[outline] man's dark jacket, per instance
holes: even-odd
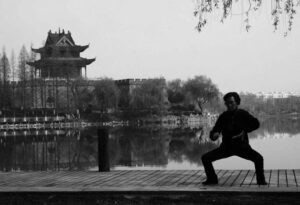
[[[238,109],[234,111],[226,111],[221,114],[217,120],[215,125],[211,131],[210,136],[215,132],[222,133],[223,138],[222,139],[222,145],[226,145],[233,146],[237,144],[249,144],[249,141],[247,133],[248,133],[259,128],[259,121],[248,112],[242,109]],[[232,137],[237,135],[241,133],[243,130],[246,134],[242,137],[232,139]]]

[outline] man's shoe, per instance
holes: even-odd
[[[206,181],[202,182],[202,185],[217,185],[218,184],[218,180],[217,179],[215,180],[211,180],[207,179]]]
[[[267,182],[265,181],[258,181],[257,184],[260,185],[267,185]]]

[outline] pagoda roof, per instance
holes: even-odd
[[[32,62],[27,62],[28,65],[33,66],[38,68],[41,67],[49,65],[62,65],[69,64],[74,65],[74,64],[78,66],[83,67],[90,64],[96,60],[96,58],[91,59],[81,58],[83,57],[71,58],[60,57],[56,58],[45,58],[41,60],[39,60]]]
[[[85,50],[90,46],[88,45],[82,46],[78,45],[74,45],[74,46],[65,47],[63,48],[79,51],[77,52],[81,52]],[[57,46],[55,45],[48,45],[50,46],[45,47],[47,46],[39,48],[35,49],[37,48],[31,48],[32,51],[36,53],[42,53],[46,52],[47,47],[57,48]]]
[[[72,45],[75,45],[75,43],[72,37],[70,32],[65,33],[64,30],[61,32],[59,30],[58,34],[57,32],[53,33],[52,34],[51,29],[48,33],[47,39],[45,45],[45,46],[54,45],[55,45],[61,41],[62,39],[66,39],[69,42],[66,42]]]

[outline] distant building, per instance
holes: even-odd
[[[290,92],[284,92],[275,91],[271,92],[261,92],[255,93],[256,96],[266,99],[278,99],[292,97],[290,96],[300,97],[300,93]]]
[[[120,80],[115,80],[116,85],[117,85],[120,90],[120,98],[119,107],[122,108],[128,108],[130,101],[129,103],[130,96],[132,93],[133,89],[140,85],[148,79],[122,79]]]
[[[35,108],[50,108],[73,109],[79,106],[79,99],[80,97],[77,92],[79,88],[93,90],[95,82],[86,80],[87,74],[86,66],[95,61],[95,58],[89,59],[80,57],[80,53],[87,49],[89,45],[80,46],[75,43],[70,32],[60,31],[60,28],[58,32],[48,32],[47,38],[44,46],[38,49],[32,48],[33,52],[40,54],[40,59],[26,63],[33,68],[34,77],[24,81],[15,82],[15,88],[22,91],[21,95],[26,96],[27,100],[18,100],[19,104],[15,104],[16,107]],[[84,76],[81,74],[84,68]]]
[[[39,77],[44,78],[75,78],[82,77],[81,73],[83,67],[85,70],[85,77],[86,79],[86,66],[90,64],[95,61],[95,58],[91,59],[88,59],[80,57],[80,53],[87,49],[89,45],[82,46],[76,45],[72,37],[70,32],[65,33],[64,30],[58,32],[52,33],[51,30],[48,33],[47,39],[44,47],[36,49],[32,48],[32,51],[40,54],[40,59],[32,62],[28,62],[28,65],[32,66],[36,69],[36,73]]]

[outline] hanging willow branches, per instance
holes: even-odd
[[[196,7],[194,12],[194,16],[198,18],[198,22],[196,28],[200,33],[208,21],[207,15],[214,12],[217,10],[221,11],[221,22],[223,23],[226,18],[233,13],[233,5],[237,4],[241,4],[241,11],[238,15],[244,15],[245,19],[244,18],[245,28],[247,32],[251,27],[249,17],[251,12],[255,12],[261,8],[263,0],[195,0]],[[300,7],[300,0],[265,0],[271,7],[271,11],[272,23],[274,27],[274,31],[278,30],[278,26],[281,21],[286,21],[282,23],[287,24],[287,26],[284,32],[285,35],[292,30],[293,23],[296,12],[296,7]]]

